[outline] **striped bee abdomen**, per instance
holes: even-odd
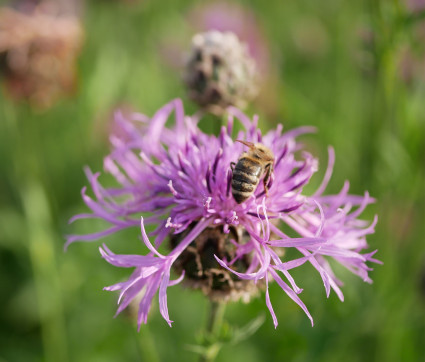
[[[255,190],[259,182],[260,177],[263,169],[261,165],[257,160],[251,158],[245,157],[241,157],[238,161],[233,171],[232,182],[232,194],[234,198],[237,203],[241,203],[248,199]]]

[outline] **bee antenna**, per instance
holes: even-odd
[[[254,149],[255,147],[255,145],[251,142],[240,140],[236,140],[236,142],[239,142],[243,144],[251,149]]]

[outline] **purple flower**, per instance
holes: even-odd
[[[257,284],[266,286],[266,302],[276,327],[277,321],[268,292],[268,284],[273,280],[301,307],[312,321],[307,308],[298,296],[302,291],[291,275],[291,270],[307,262],[312,264],[322,278],[328,296],[332,287],[342,301],[341,282],[336,278],[328,260],[333,259],[369,283],[367,262],[379,262],[371,257],[375,253],[361,254],[361,250],[367,248],[366,235],[373,233],[376,219],[370,224],[358,218],[366,206],[373,201],[367,193],[363,196],[348,195],[348,182],[337,195],[322,195],[333,170],[334,154],[330,148],[329,165],[321,186],[312,196],[303,195],[303,189],[317,169],[318,161],[294,139],[305,133],[313,132],[315,128],[303,127],[282,133],[282,125],[262,136],[257,126],[257,117],[252,120],[236,108],[228,108],[228,126],[223,126],[218,137],[203,133],[197,126],[197,118],[185,116],[181,101],[174,100],[162,108],[150,119],[137,113],[126,119],[118,112],[115,119],[121,129],[119,137],[111,136],[113,150],[104,163],[105,170],[113,175],[120,184],[119,188],[103,188],[98,180],[99,175],[86,171],[95,199],[90,198],[83,188],[82,197],[92,213],[76,215],[71,221],[83,218],[99,218],[111,223],[111,228],[93,234],[69,236],[66,246],[75,241],[93,241],[125,228],[139,225],[141,214],[150,213],[141,220],[142,241],[149,251],[146,255],[116,255],[105,246],[100,249],[102,255],[109,263],[119,267],[135,268],[128,280],[104,289],[120,291],[118,314],[142,291],[142,297],[139,305],[138,324],[146,323],[153,296],[159,291],[160,312],[169,325],[171,321],[168,314],[166,289],[184,279],[194,278],[194,286],[203,278],[211,284],[219,289],[224,285],[230,289],[244,281],[244,287]],[[232,171],[230,162],[236,162],[246,147],[234,139],[260,143],[271,149],[275,156],[274,172],[267,196],[261,181],[250,198],[239,205],[234,199],[231,190]],[[171,252],[167,255],[161,254],[156,250],[164,241],[171,239]],[[295,259],[289,259],[283,253],[286,248],[295,248],[301,254]],[[245,129],[233,137],[233,123],[236,118]],[[171,267],[182,274],[176,281],[170,281]],[[175,123],[171,128],[164,126],[174,111]],[[149,238],[145,231],[147,224],[157,226]],[[295,238],[284,233],[282,226],[293,231]],[[207,271],[202,265],[213,263]],[[192,252],[195,256],[191,259],[187,257]],[[212,258],[204,257],[208,252]],[[211,236],[212,231],[219,237]],[[195,279],[204,272],[202,278]]]

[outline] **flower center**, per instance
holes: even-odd
[[[238,248],[249,241],[250,237],[243,228],[231,226],[228,233],[224,233],[222,226],[206,228],[186,249],[179,257],[173,265],[174,269],[179,273],[185,270],[185,284],[190,287],[196,289],[200,289],[211,299],[215,301],[223,301],[243,299],[244,301],[248,301],[252,295],[257,292],[257,288],[252,281],[239,279],[236,275],[221,267],[215,258],[214,255],[223,260],[233,261],[232,267],[236,272],[245,273],[250,263],[250,258],[248,254],[241,255],[237,255]],[[170,235],[170,244],[172,248],[175,248],[185,236],[195,225],[195,223],[188,228],[187,232]]]

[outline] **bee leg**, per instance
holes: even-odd
[[[273,166],[274,165],[270,164],[265,167],[265,175],[263,181],[264,189],[266,196],[267,198],[268,196],[268,186],[271,179],[271,177],[273,170]]]
[[[231,162],[230,165],[230,167],[233,173],[236,163],[235,162]]]

